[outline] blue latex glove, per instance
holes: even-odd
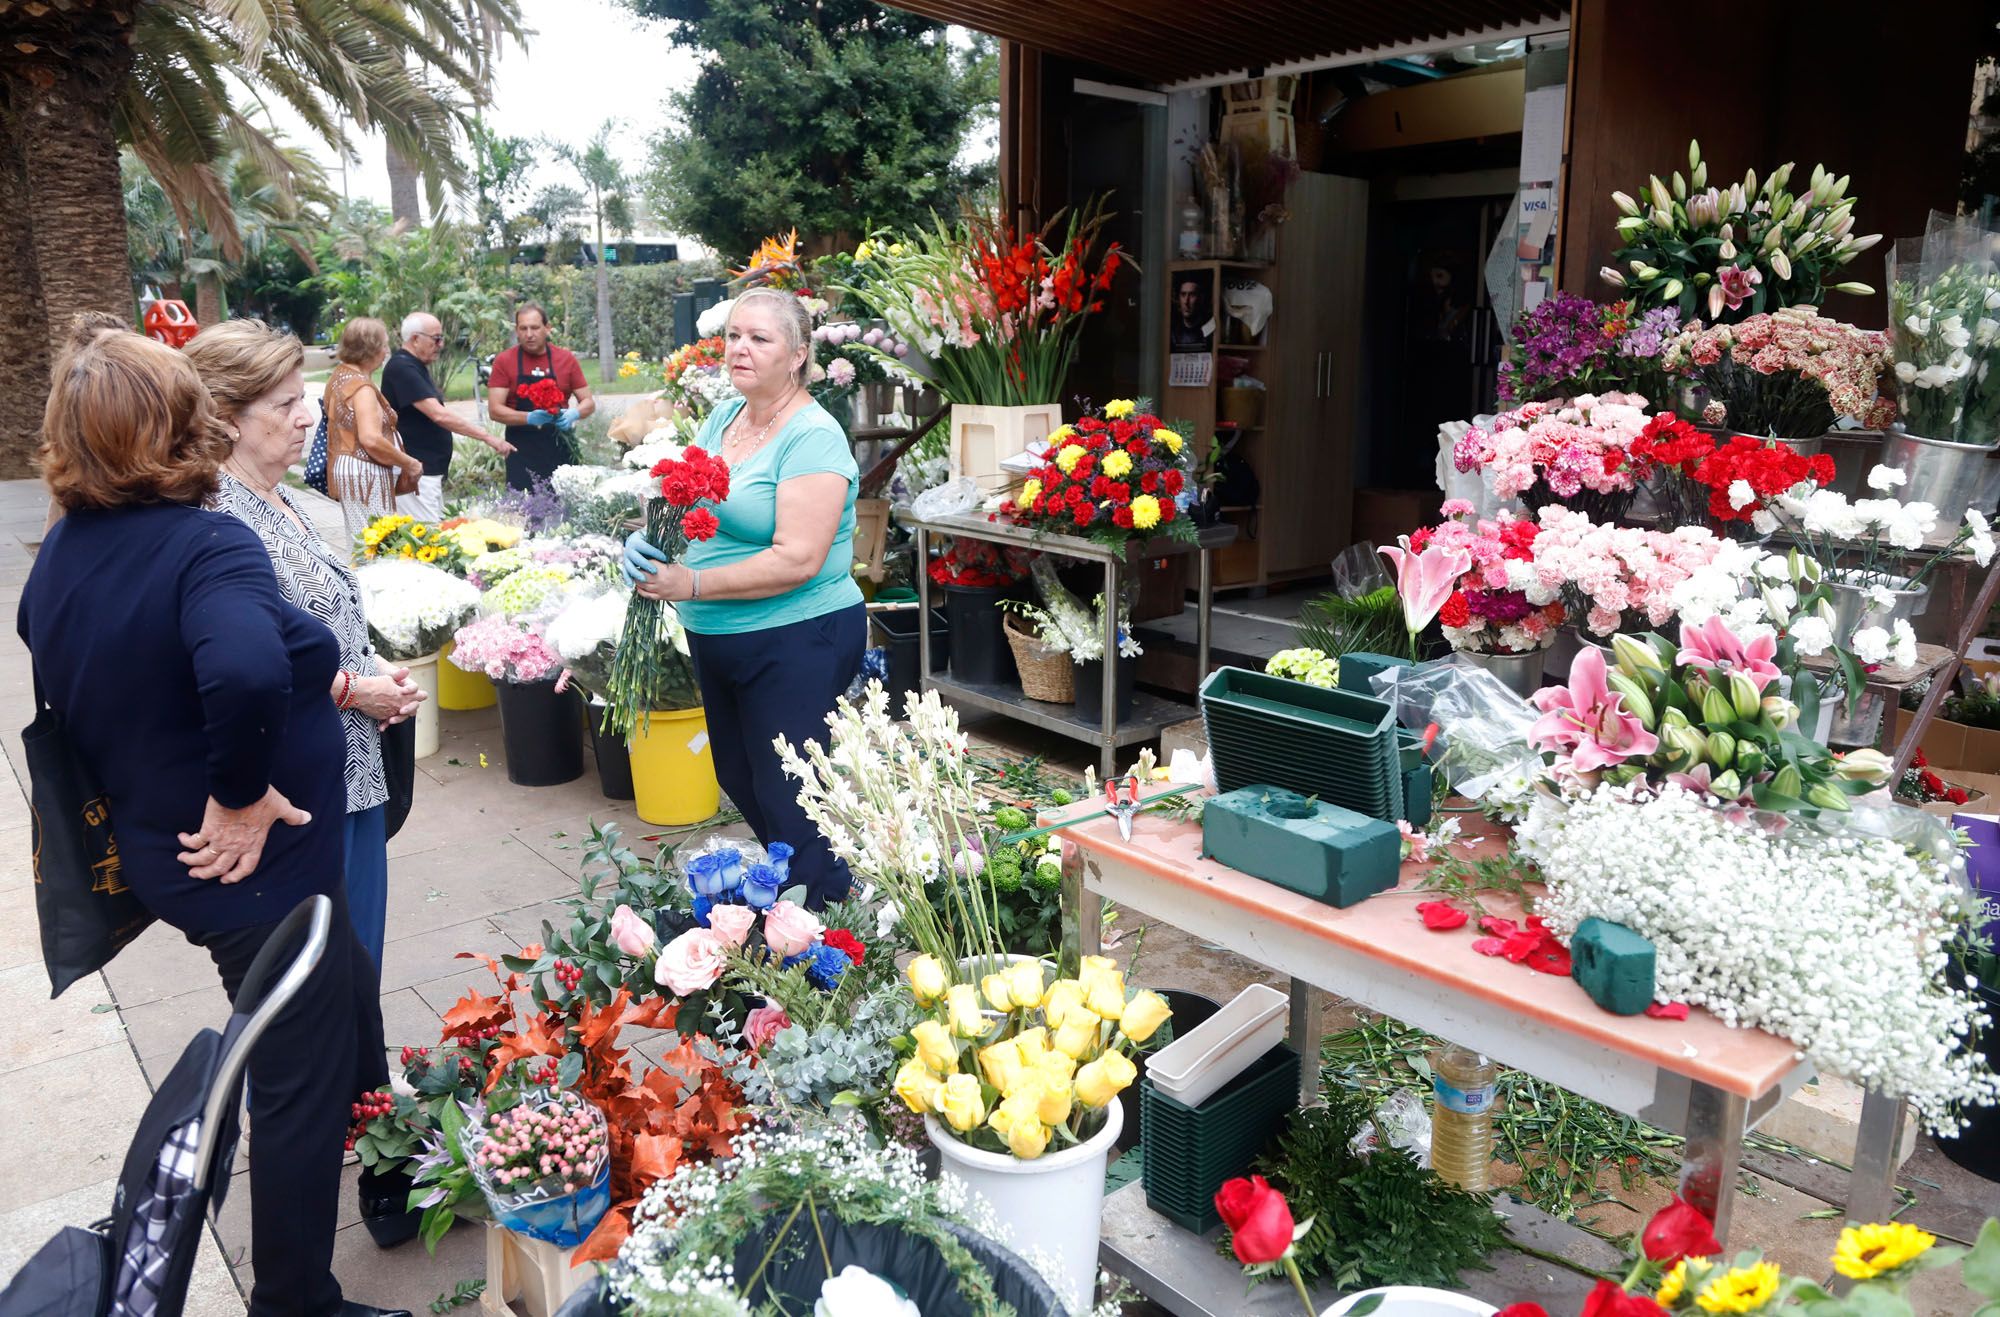
[[[655,562],[664,565],[669,561],[666,555],[645,538],[644,532],[636,530],[629,534],[625,541],[620,570],[630,584],[637,585],[648,579],[658,569],[651,565]]]
[[[557,415],[554,422],[557,428],[565,432],[572,431],[580,419],[578,406],[569,406]]]
[[[556,418],[553,414],[544,410],[533,410],[526,415],[525,425],[533,427],[543,427],[552,424]]]

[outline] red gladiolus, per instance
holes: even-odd
[[[1278,1261],[1289,1251],[1293,1243],[1294,1221],[1286,1199],[1261,1176],[1228,1180],[1216,1193],[1214,1201],[1218,1213],[1232,1233],[1232,1248],[1239,1261],[1246,1265],[1256,1265]]]
[[[1666,1310],[1649,1296],[1631,1294],[1610,1280],[1601,1280],[1586,1300],[1579,1317],[1657,1317]]]
[[[1648,1259],[1668,1268],[1687,1256],[1710,1257],[1721,1253],[1722,1249],[1713,1232],[1712,1222],[1706,1215],[1676,1194],[1669,1205],[1655,1214],[1644,1229],[1641,1240],[1643,1250]],[[1607,1313],[1620,1313],[1621,1309],[1605,1309]]]

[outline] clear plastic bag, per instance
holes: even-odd
[[[1456,793],[1477,801],[1496,791],[1511,800],[1543,775],[1542,757],[1528,745],[1528,733],[1539,715],[1488,671],[1445,660],[1388,669],[1370,677],[1377,695],[1395,705],[1400,724],[1419,731],[1434,723],[1439,729],[1432,759]]]
[[[1398,1089],[1382,1102],[1371,1120],[1363,1123],[1350,1144],[1352,1150],[1365,1158],[1386,1141],[1389,1146],[1403,1150],[1421,1167],[1429,1168],[1432,1131],[1431,1119],[1422,1096],[1411,1089]]]
[[[968,513],[977,508],[983,496],[977,483],[970,478],[962,478],[941,484],[917,494],[912,501],[911,512],[918,520],[929,520]]]
[[[1373,543],[1364,541],[1347,547],[1331,561],[1332,573],[1337,591],[1345,599],[1360,599],[1394,583],[1386,570],[1378,549]]]
[[[492,1122],[505,1113],[489,1113],[481,1103],[464,1111],[467,1119],[460,1136],[462,1152],[496,1225],[564,1249],[574,1247],[590,1234],[609,1207],[610,1144],[608,1124],[601,1109],[574,1093],[538,1089],[530,1091],[512,1111],[537,1110],[584,1116],[584,1130],[595,1140],[586,1156],[595,1168],[568,1176],[569,1188],[560,1175],[536,1178],[534,1187],[524,1190],[499,1182],[505,1170],[488,1165],[484,1156]]]

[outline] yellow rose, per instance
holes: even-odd
[[[1100,1020],[1087,1009],[1077,1009],[1069,1012],[1053,1036],[1052,1045],[1054,1049],[1073,1059],[1080,1060],[1096,1049],[1099,1039]]]
[[[979,1038],[988,1033],[991,1027],[979,1004],[977,992],[971,984],[956,984],[948,989],[946,995],[947,1015],[951,1032],[961,1038]]]
[[[1087,994],[1081,983],[1073,979],[1061,979],[1048,988],[1043,1001],[1044,1016],[1051,1028],[1059,1028],[1070,1011],[1082,1006]]]
[[[1072,1083],[1077,1066],[1074,1059],[1059,1052],[1045,1052],[1030,1063],[1046,1084],[1067,1090]]]
[[[1077,979],[1087,986],[1095,979],[1109,973],[1118,971],[1117,963],[1113,959],[1100,955],[1089,955],[1081,958]]]
[[[961,1133],[968,1132],[986,1119],[986,1111],[978,1078],[970,1074],[960,1073],[953,1075],[945,1081],[935,1100],[937,1110],[951,1127]]]
[[[857,262],[864,262],[870,259],[873,253],[873,243],[864,239],[856,248],[854,256]]]
[[[1162,428],[1154,431],[1152,436],[1153,442],[1167,448],[1169,452],[1177,455],[1183,450],[1184,440],[1177,432]]]
[[[1016,1009],[1032,1009],[1042,1004],[1043,996],[1043,974],[1041,965],[1037,961],[1027,960],[1012,965],[1005,973],[1009,994]]]
[[[1109,478],[1116,480],[1128,475],[1132,469],[1133,463],[1129,454],[1121,449],[1114,449],[1105,455],[1100,465],[1101,472]]]
[[[1017,1048],[1024,1064],[1031,1065],[1048,1052],[1048,1030],[1041,1025],[1018,1032],[1011,1040]]]
[[[1094,1060],[1080,1067],[1075,1077],[1074,1086],[1076,1095],[1087,1107],[1100,1108],[1114,1098],[1133,1081],[1137,1073],[1134,1064],[1119,1051],[1107,1051]]]
[[[1126,399],[1114,399],[1107,403],[1104,410],[1105,416],[1110,419],[1124,419],[1134,414],[1136,406],[1132,400]]]
[[[1070,1114],[1073,1102],[1073,1090],[1070,1081],[1054,1081],[1044,1072],[1041,1077],[1040,1096],[1036,1108],[1037,1119],[1043,1124],[1053,1126],[1066,1121]]]
[[[899,242],[891,243],[888,250],[891,256],[898,257],[902,256],[905,250],[904,245]]]
[[[1043,490],[1041,480],[1030,478],[1025,483],[1017,499],[1017,506],[1021,508],[1030,508],[1040,496]]]
[[[1137,1043],[1146,1042],[1171,1015],[1171,1008],[1160,994],[1151,990],[1141,990],[1125,1006],[1120,1024],[1126,1037]]]
[[[1006,1136],[1010,1152],[1016,1157],[1023,1160],[1033,1160],[1042,1155],[1049,1141],[1050,1133],[1049,1128],[1034,1120],[1015,1121],[1010,1127]]]
[[[917,1000],[919,1004],[928,1007],[943,995],[949,983],[949,978],[941,963],[934,956],[920,955],[912,961],[907,970],[907,974]]]
[[[936,1074],[947,1074],[957,1070],[958,1049],[955,1042],[943,1025],[934,1020],[926,1020],[915,1026],[911,1035],[917,1046],[917,1058]]]
[[[1019,1050],[1014,1039],[1005,1039],[979,1050],[977,1054],[978,1063],[987,1081],[1004,1095],[1015,1087],[1024,1068]]]
[[[919,1058],[912,1057],[904,1062],[894,1080],[893,1091],[914,1113],[923,1114],[931,1111],[933,1099],[941,1087],[936,1077]]]
[[[1086,981],[1086,1005],[1089,1011],[1104,1019],[1115,1020],[1121,1018],[1125,1004],[1125,986],[1121,971],[1113,970]]]
[[[1013,1008],[1008,979],[1005,974],[995,973],[984,976],[980,983],[980,992],[994,1009],[1003,1012],[1009,1011]]]
[[[1147,530],[1158,525],[1161,518],[1161,506],[1158,498],[1148,494],[1141,494],[1131,499],[1130,508],[1134,529]]]
[[[1054,462],[1058,469],[1066,475],[1070,474],[1085,454],[1085,449],[1079,445],[1067,444],[1059,448],[1054,458]]]

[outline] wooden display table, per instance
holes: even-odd
[[[1201,826],[1141,812],[1126,843],[1111,817],[1084,818],[1053,833],[1065,840],[1064,949],[1066,956],[1100,951],[1101,897],[1128,905],[1291,978],[1291,1037],[1302,1056],[1316,1058],[1321,1029],[1318,989],[1491,1055],[1500,1064],[1529,1073],[1687,1138],[1681,1182],[1683,1195],[1713,1218],[1717,1237],[1726,1241],[1745,1133],[1813,1073],[1793,1043],[1760,1030],[1731,1028],[1697,1007],[1686,1021],[1616,1016],[1598,1007],[1571,978],[1547,975],[1476,952],[1467,929],[1439,933],[1425,929],[1412,907],[1435,896],[1416,887],[1427,866],[1406,862],[1399,887],[1342,910],[1200,858]],[[1905,1103],[1870,1092],[1864,1102],[1848,1207],[1851,1220],[1886,1220],[1893,1187],[1893,1149]],[[1473,855],[1499,852],[1499,830],[1474,815],[1467,820]],[[1317,1101],[1318,1066],[1309,1064],[1301,1072],[1301,1104]],[[1093,813],[1101,801],[1046,814],[1044,822]],[[1519,917],[1504,899],[1481,894],[1490,912]]]

